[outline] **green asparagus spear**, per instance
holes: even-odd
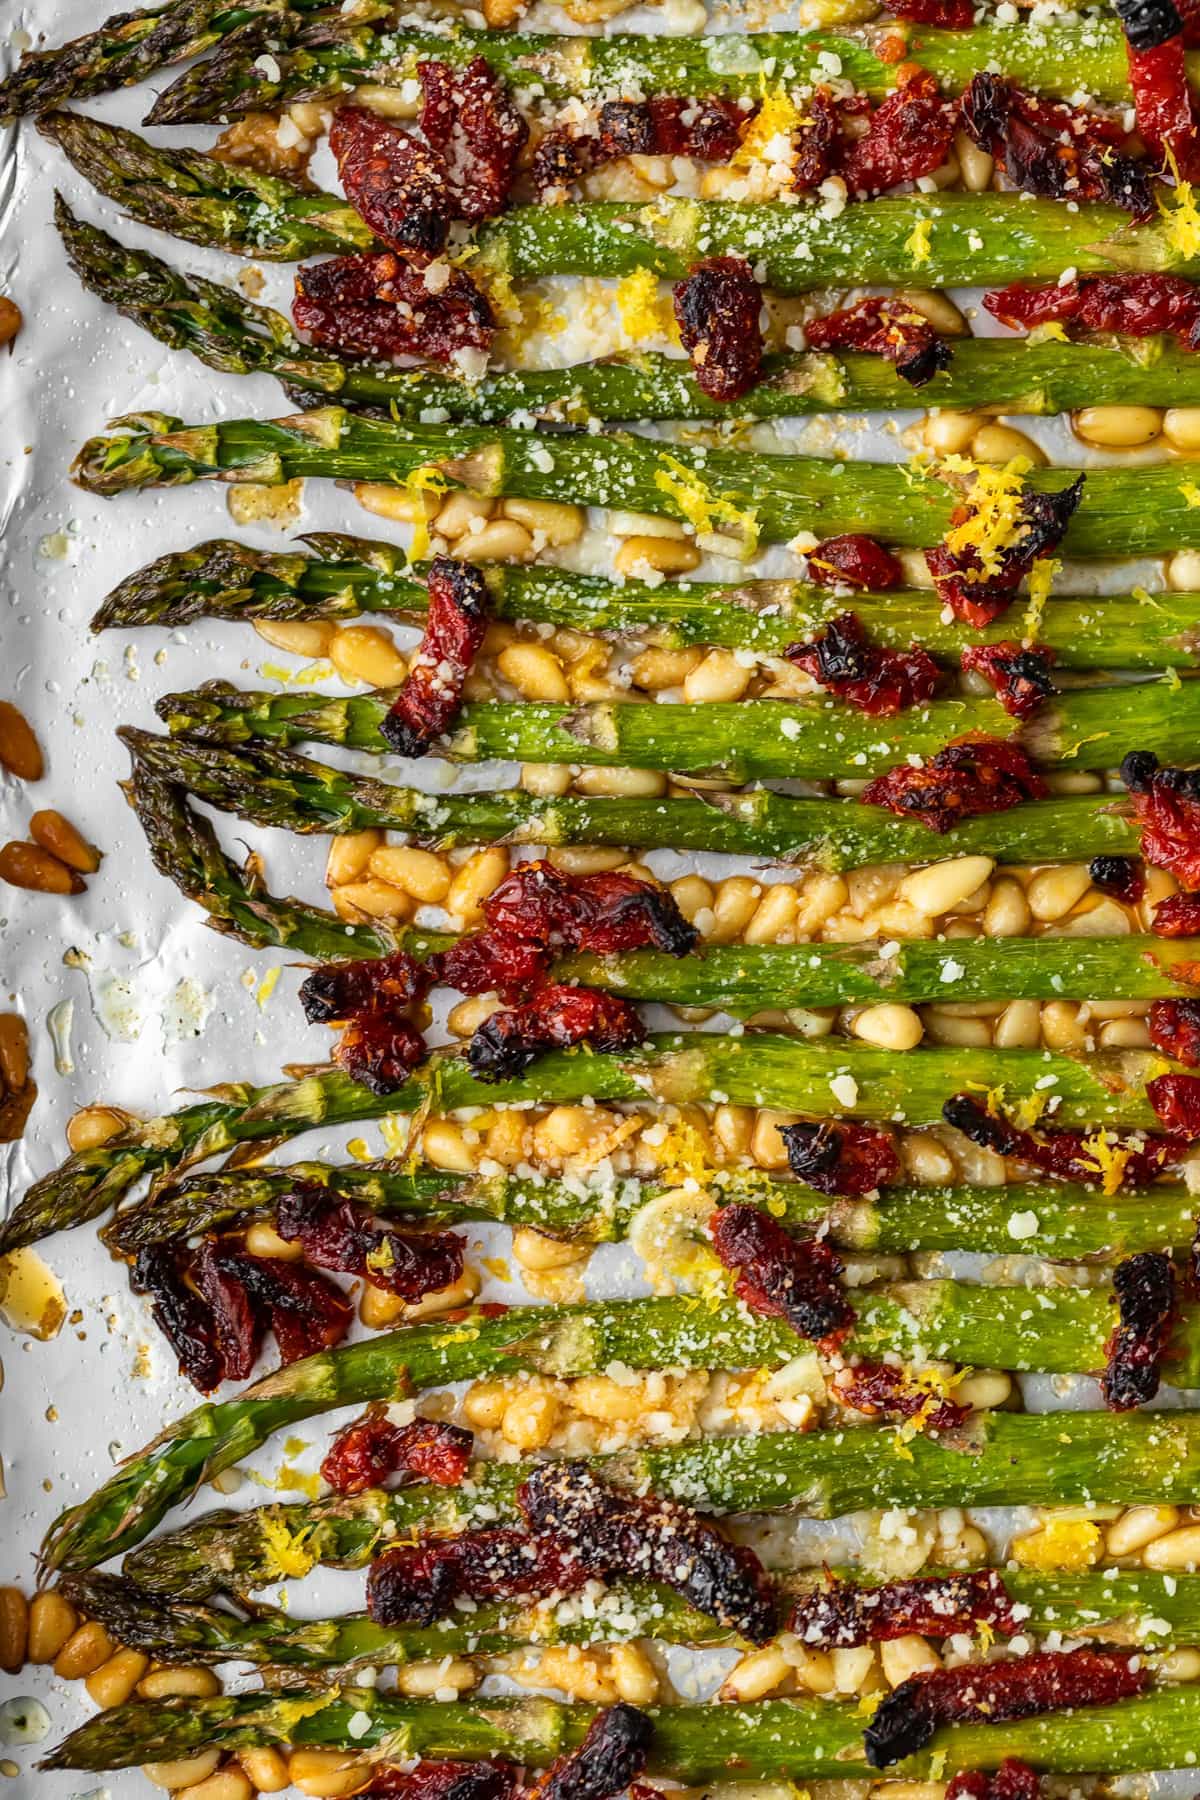
[[[309,534],[302,539],[309,553],[259,551],[225,538],[163,556],[125,578],[106,598],[92,620],[93,630],[180,626],[207,617],[238,621],[324,619],[343,622],[376,612],[419,621],[427,608],[422,564],[411,569],[397,544],[331,534]],[[648,586],[629,579],[619,583],[547,566],[495,564],[485,569],[493,610],[500,619],[631,636],[662,648],[717,646],[781,656],[793,642],[810,640],[845,608],[844,596],[794,580],[749,581],[737,585],[684,581]],[[1065,668],[1141,670],[1200,667],[1200,594],[1169,593],[1096,596],[1055,595],[1044,605],[1040,636]],[[858,594],[854,603],[879,643],[905,650],[915,641],[953,665],[965,643],[964,627],[947,620],[936,596],[918,589]],[[1013,637],[1013,617],[1003,616],[981,632],[971,628],[970,642],[997,643]]]
[[[227,373],[272,372],[291,394],[313,394],[413,422],[432,415],[475,423],[502,423],[520,411],[553,421],[728,418],[730,408],[702,392],[687,360],[646,351],[562,369],[505,371],[476,382],[432,369],[414,370],[308,347],[299,340],[285,314],[246,299],[238,290],[180,272],[147,251],[134,249],[76,218],[58,195],[55,218],[72,266],[84,285],[171,348],[188,350],[208,366]],[[956,343],[953,358],[920,392],[923,403],[957,409],[1000,404],[1014,414],[1043,414],[1125,400],[1133,382],[1142,404],[1175,406],[1200,401],[1200,359],[1167,340],[1021,343],[969,338]],[[769,354],[759,383],[737,403],[739,417],[770,418],[817,412],[912,407],[913,392],[887,360],[869,353],[810,353]]]

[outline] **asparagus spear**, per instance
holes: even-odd
[[[1157,1413],[983,1414],[973,1420],[970,1449],[957,1450],[919,1433],[900,1455],[892,1429],[842,1429],[725,1439],[637,1452],[633,1477],[662,1492],[672,1485],[693,1505],[702,1493],[713,1511],[751,1512],[794,1508],[816,1518],[838,1517],[863,1508],[1188,1502],[1200,1498],[1200,1412]],[[477,1520],[478,1497],[458,1490],[409,1488],[210,1514],[142,1545],[124,1560],[125,1573],[147,1588],[195,1600],[219,1591],[250,1592],[315,1565],[360,1568],[399,1534],[414,1527],[459,1530]],[[531,1465],[487,1464],[481,1505],[503,1520],[514,1516],[516,1488]],[[624,1479],[634,1452],[597,1466]],[[107,1556],[99,1531],[93,1545]]]
[[[504,372],[474,382],[432,369],[413,370],[305,346],[284,313],[248,300],[237,289],[185,274],[146,251],[131,248],[75,217],[58,195],[55,218],[73,268],[84,285],[171,348],[188,350],[208,366],[227,373],[272,372],[292,395],[316,395],[414,422],[431,415],[477,423],[502,423],[519,411],[568,422],[594,417],[608,420],[728,418],[730,409],[700,390],[688,360],[645,351],[563,369]],[[1011,413],[1041,414],[1124,400],[1132,379],[1144,404],[1177,405],[1200,399],[1200,360],[1170,340],[1020,343],[968,338],[956,344],[954,358],[921,392],[926,404],[957,408],[1001,404]],[[819,412],[911,407],[914,393],[885,359],[868,353],[779,353],[765,358],[762,381],[737,403],[738,416],[768,418]],[[669,44],[689,40],[644,39]]]
[[[648,205],[601,202],[564,207],[526,206],[505,214],[480,229],[473,273],[517,279],[551,274],[621,276],[643,267],[675,280],[706,254],[743,254],[762,268],[765,284],[783,293],[830,285],[920,281],[928,285],[1002,285],[1015,280],[1055,279],[1069,265],[1082,274],[1128,269],[1168,269],[1184,275],[1200,272],[1200,261],[1163,222],[1133,226],[1119,208],[1081,203],[1075,211],[1060,202],[1009,194],[913,194],[848,207],[832,227],[816,207],[667,199]],[[42,114],[38,129],[59,144],[77,171],[133,218],[195,243],[261,258],[290,261],[322,252],[371,248],[372,235],[344,201],[185,149],[162,151],[131,132],[67,111]]]
[[[93,630],[180,626],[204,617],[237,620],[351,619],[376,612],[419,620],[427,607],[422,565],[411,568],[397,544],[333,534],[309,534],[302,539],[309,553],[262,552],[228,539],[212,540],[145,565],[112,589],[92,620]],[[619,583],[548,566],[495,564],[485,570],[496,617],[632,636],[665,648],[714,645],[780,656],[792,642],[809,639],[845,608],[845,600],[829,590],[786,579],[728,584],[682,581],[652,587],[629,580]],[[1171,592],[1153,595],[1055,596],[1043,608],[1041,635],[1063,667],[1149,670],[1200,665],[1200,595]],[[947,620],[937,597],[918,589],[857,595],[855,604],[869,619],[872,636],[890,648],[905,649],[914,642],[955,663],[963,646],[963,627]],[[1013,636],[1013,620],[1003,616],[981,632],[972,628],[971,641],[995,643]]]
[[[329,407],[279,420],[235,419],[188,427],[165,414],[142,414],[116,424],[130,427],[87,441],[74,462],[73,475],[83,488],[107,497],[145,487],[180,485],[203,479],[277,484],[301,476],[405,482],[418,470],[438,469],[451,485],[492,496],[511,495],[661,513],[708,531],[732,531],[751,541],[782,542],[809,528],[828,536],[847,531],[868,532],[900,546],[929,546],[940,542],[962,494],[931,471],[918,474],[906,466],[677,446],[625,434],[556,436],[550,442],[534,431],[394,424]],[[1092,470],[1063,542],[1072,555],[1094,556],[1165,552],[1200,543],[1200,510],[1188,504],[1192,486],[1173,465]],[[1045,492],[1069,485],[1069,470],[1030,471],[1028,487]]]
[[[322,19],[300,29],[274,57],[279,76],[262,70],[251,46],[230,43],[200,68],[186,72],[159,96],[147,122],[175,124],[233,117],[257,109],[275,110],[287,102],[348,95],[362,82],[392,86],[414,76],[418,61],[431,57],[460,67],[479,55],[518,89],[533,82],[552,100],[632,89],[697,97],[712,94],[760,96],[764,80],[787,70],[786,85],[799,87],[828,79],[828,56],[839,58],[841,78],[877,99],[895,86],[897,65],[880,53],[895,42],[896,24],[890,19],[855,30],[749,32],[732,47],[725,37],[686,38],[624,34],[584,40],[545,33],[482,31],[458,26],[448,33],[382,30],[373,26]],[[990,68],[1039,93],[1069,97],[1084,90],[1099,100],[1129,104],[1124,37],[1115,19],[1091,14],[1086,19],[1050,17],[1031,32],[984,23],[964,32],[923,27],[913,43],[914,56],[952,92],[963,88],[977,69]],[[1188,58],[1193,73],[1200,59]]]
[[[261,1690],[197,1701],[170,1701],[127,1705],[102,1712],[69,1736],[40,1766],[103,1769],[185,1757],[201,1749],[287,1742],[363,1750],[401,1744],[405,1756],[475,1758],[499,1754],[538,1768],[579,1743],[597,1708],[530,1698],[461,1702],[401,1701],[379,1689],[278,1693]],[[1200,1684],[1161,1688],[1109,1706],[1048,1713],[1021,1721],[942,1728],[924,1751],[893,1766],[889,1776],[950,1775],[957,1771],[993,1769],[1010,1756],[1047,1772],[1116,1774],[1191,1766],[1200,1725]],[[752,1769],[757,1778],[874,1778],[861,1749],[866,1721],[860,1708],[804,1698],[725,1706],[697,1705],[648,1709],[654,1730],[648,1773],[694,1783],[728,1779],[731,1770]]]
[[[384,1627],[360,1613],[299,1621],[279,1608],[258,1606],[250,1618],[156,1594],[123,1577],[93,1574],[68,1578],[61,1586],[69,1600],[87,1617],[100,1620],[119,1643],[166,1660],[212,1663],[233,1660],[313,1671],[436,1660],[448,1655],[496,1656],[541,1643],[592,1645],[649,1636],[659,1642],[707,1646],[740,1644],[739,1638],[665,1588],[644,1582],[612,1583],[594,1612],[515,1603],[482,1604],[468,1615],[453,1612],[430,1627]],[[1033,1637],[1066,1629],[1075,1637],[1134,1643],[1157,1650],[1200,1642],[1200,1577],[1129,1570],[1058,1574],[1006,1569],[999,1572],[1012,1603],[1028,1609],[1022,1629]],[[817,1584],[812,1574],[783,1574],[775,1578],[783,1602],[802,1596]],[[858,1570],[843,1572],[843,1579],[862,1580]]]
[[[221,1170],[193,1177],[118,1212],[101,1234],[114,1253],[131,1258],[148,1245],[247,1222],[270,1211],[297,1182],[322,1186],[335,1196],[351,1198],[380,1214],[435,1225],[494,1220],[588,1243],[624,1240],[641,1208],[674,1189],[631,1179],[581,1193],[577,1182],[544,1177],[458,1176],[440,1170],[400,1168],[394,1161],[338,1166],[309,1160],[289,1167]],[[1023,1253],[1066,1259],[1109,1259],[1143,1250],[1188,1245],[1195,1231],[1195,1203],[1184,1187],[1159,1186],[1100,1198],[1095,1190],[1058,1182],[995,1188],[890,1186],[883,1200],[829,1200],[797,1182],[754,1171],[753,1196],[776,1217],[795,1227],[824,1228],[832,1244],[846,1250],[881,1254],[962,1249],[1000,1255],[1012,1252],[1014,1201],[1032,1235],[1019,1240]],[[714,1197],[737,1198],[741,1190],[739,1171],[715,1171],[710,1176]]]
[[[347,773],[277,746],[232,750],[125,728],[119,733],[137,761],[205,802],[255,823],[305,834],[351,832],[370,827],[390,829],[435,846],[488,842],[636,846],[718,851],[844,869],[888,861],[924,862],[963,854],[986,853],[1002,864],[1087,859],[1099,853],[1137,854],[1140,833],[1112,794],[1047,800],[973,818],[941,835],[879,808],[758,791],[693,799],[627,800],[570,795],[548,802],[516,790],[436,796]]]
[[[897,761],[896,735],[877,719],[826,696],[807,701],[751,700],[728,702],[648,704],[598,702],[579,704],[486,701],[466,704],[438,753],[457,763],[506,760],[721,774],[734,781],[790,777],[817,780],[876,776]],[[1033,720],[1022,726],[993,698],[938,699],[907,711],[902,724],[904,753],[929,758],[951,740],[975,731],[1016,740],[1042,765],[1104,770],[1117,764],[1130,745],[1154,751],[1166,762],[1191,760],[1200,726],[1200,683],[1184,683],[1166,706],[1158,684],[1148,683],[1068,691],[1041,708]],[[395,696],[392,689],[345,697],[315,692],[244,691],[220,682],[165,696],[155,708],[172,733],[219,745],[320,743],[390,755],[380,729]]]

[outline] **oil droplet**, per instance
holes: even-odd
[[[0,1259],[0,1315],[11,1328],[44,1341],[53,1338],[61,1328],[67,1313],[66,1297],[59,1279],[35,1251],[26,1246]]]

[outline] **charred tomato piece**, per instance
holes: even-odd
[[[1012,742],[974,735],[952,742],[934,755],[921,769],[902,763],[870,783],[861,796],[864,804],[881,806],[903,817],[916,818],[934,832],[944,833],[964,819],[1006,809],[1046,794],[1046,785],[1023,750]]]
[[[1080,278],[1065,285],[1026,286],[1019,284],[985,295],[983,304],[994,317],[1015,328],[1054,322],[1074,324],[1084,333],[1110,333],[1139,337],[1173,333],[1192,349],[1200,319],[1200,287],[1181,276],[1145,273]]]
[[[963,671],[981,674],[994,688],[998,698],[1008,713],[1022,721],[1032,716],[1042,704],[1058,692],[1050,673],[1057,656],[1052,648],[1042,645],[1023,646],[1014,640],[997,644],[967,646],[960,657]]]
[[[1139,858],[1118,855],[1102,854],[1093,858],[1089,865],[1089,875],[1092,885],[1131,906],[1142,898],[1145,888],[1144,866]],[[1197,908],[1197,922],[1200,923],[1200,908]]]
[[[367,1582],[367,1608],[370,1618],[383,1625],[431,1625],[451,1610],[458,1598],[479,1601],[545,1597],[578,1590],[591,1577],[570,1546],[547,1535],[535,1536],[517,1528],[474,1529],[454,1538],[433,1538],[387,1550],[371,1564]]]
[[[720,1208],[711,1225],[712,1244],[723,1265],[735,1273],[734,1293],[750,1310],[771,1317],[782,1317],[800,1336],[827,1345],[839,1340],[853,1325],[855,1314],[839,1281],[844,1265],[823,1239],[795,1240],[771,1217],[753,1206],[737,1203]]]
[[[938,335],[927,318],[908,303],[884,297],[868,297],[845,309],[814,320],[805,326],[806,343],[811,350],[855,349],[879,355],[894,365],[899,376],[914,387],[923,385],[952,361],[952,347]]]
[[[915,1420],[920,1429],[934,1434],[955,1431],[969,1415],[970,1408],[941,1395],[900,1368],[888,1364],[863,1362],[840,1370],[830,1384],[830,1394],[838,1403],[869,1416],[883,1415],[905,1420]]]
[[[1183,1145],[1166,1138],[1136,1136],[1126,1142],[1107,1145],[1107,1170],[1096,1157],[1097,1142],[1080,1131],[1062,1130],[1038,1134],[1020,1129],[1001,1116],[990,1113],[974,1096],[963,1093],[951,1097],[943,1106],[943,1119],[977,1145],[1002,1156],[1016,1158],[1052,1176],[1093,1186],[1110,1186],[1115,1175],[1119,1187],[1143,1185],[1179,1159]]]
[[[809,580],[823,586],[846,585],[864,590],[887,591],[899,586],[904,578],[899,561],[875,539],[864,534],[845,534],[823,541],[805,555]]]
[[[961,124],[976,144],[993,157],[1015,187],[1036,196],[1077,202],[1102,201],[1127,209],[1137,220],[1150,217],[1154,210],[1151,182],[1144,168],[1114,147],[1125,136],[1121,123],[1030,94],[999,75],[984,70],[974,75],[961,100]]]
[[[761,1644],[775,1629],[775,1597],[767,1574],[752,1551],[731,1543],[710,1523],[675,1501],[620,1492],[599,1480],[583,1462],[556,1461],[537,1466],[519,1487],[516,1503],[536,1539],[566,1545],[587,1576],[605,1579],[619,1573],[643,1580],[662,1582],[719,1624]]]
[[[469,1470],[474,1441],[472,1432],[445,1422],[418,1418],[401,1427],[390,1423],[382,1406],[372,1408],[337,1434],[321,1466],[321,1476],[339,1494],[356,1494],[378,1486],[394,1474],[447,1487],[459,1486]]]
[[[579,1748],[557,1760],[531,1791],[531,1800],[610,1800],[626,1791],[646,1767],[654,1730],[648,1715],[627,1703],[621,1702],[595,1716]]]
[[[1185,894],[1173,895],[1159,903],[1153,916],[1152,929],[1156,935],[1168,938],[1188,937],[1200,934],[1200,894]]]
[[[424,756],[435,741],[449,729],[462,704],[463,686],[481,646],[491,615],[490,595],[485,578],[477,566],[440,555],[431,564],[427,583],[428,611],[423,638],[407,676],[379,730],[388,745],[400,755],[414,757]]]
[[[951,539],[976,516],[969,500],[951,516],[951,538],[924,553],[938,596],[959,621],[980,629],[989,625],[1011,605],[1021,582],[1037,560],[1051,553],[1059,544],[1082,495],[1085,477],[1081,475],[1069,486],[1052,493],[1026,491],[1021,499],[1016,526],[1008,546],[1000,550],[986,571],[975,548],[956,549]]]
[[[463,1240],[451,1232],[401,1232],[376,1222],[367,1207],[334,1197],[318,1185],[301,1183],[282,1196],[276,1209],[275,1228],[286,1241],[299,1243],[307,1260],[317,1267],[357,1275],[410,1303],[454,1284],[463,1272]]]
[[[473,1072],[483,1080],[498,1081],[516,1078],[541,1054],[585,1044],[598,1053],[615,1053],[646,1041],[647,1031],[634,1004],[620,997],[582,986],[554,982],[516,1009],[494,1013],[477,1028],[468,1045],[467,1059]]]
[[[302,269],[297,275],[293,314],[296,323],[316,345],[370,357],[412,356],[447,362],[459,351],[488,349],[497,324],[488,300],[469,275],[441,260],[412,264],[389,252],[339,257]]]
[[[899,72],[905,77],[872,115],[866,134],[850,143],[841,160],[841,172],[851,193],[868,196],[930,174],[946,161],[957,124],[957,107],[942,98],[934,75],[912,63]]]
[[[764,343],[759,320],[763,293],[745,258],[731,255],[708,258],[696,265],[686,279],[674,287],[674,308],[683,346],[689,355],[698,386],[706,396],[725,405],[743,397],[759,381]]]
[[[792,1173],[815,1190],[828,1195],[862,1196],[896,1179],[900,1165],[892,1135],[878,1128],[845,1121],[800,1122],[780,1129]]]
[[[507,87],[482,56],[477,56],[462,70],[440,61],[427,61],[417,64],[423,99],[419,124],[428,143],[441,155],[455,197],[457,216],[473,224],[503,211],[515,176],[517,161],[530,133]]]
[[[907,652],[895,651],[871,642],[861,620],[852,611],[837,616],[811,643],[788,645],[786,657],[837,696],[869,716],[888,717],[931,698],[942,681],[942,671],[925,650],[914,644]]]
[[[404,1800],[516,1800],[520,1789],[520,1771],[508,1761],[468,1762],[441,1760],[417,1763],[414,1768],[377,1768],[372,1771],[369,1788],[360,1791],[359,1800],[388,1796]]]
[[[1105,1705],[1142,1693],[1152,1678],[1144,1660],[1113,1652],[1082,1649],[1068,1652],[1038,1652],[1008,1661],[940,1669],[909,1678],[885,1697],[871,1719],[864,1736],[866,1759],[871,1767],[884,1768],[925,1748],[940,1725],[1023,1719],[1051,1711]]]
[[[150,1297],[151,1315],[177,1358],[179,1371],[201,1392],[210,1392],[225,1377],[211,1310],[185,1279],[186,1253],[169,1244],[156,1244],[139,1251],[130,1276],[133,1291]]]
[[[1121,776],[1132,797],[1133,816],[1141,828],[1141,849],[1146,861],[1171,873],[1186,890],[1200,889],[1200,771],[1163,766],[1152,752],[1130,752],[1121,763]]]
[[[329,133],[329,142],[348,201],[382,242],[399,252],[436,256],[445,246],[456,208],[444,161],[437,151],[397,124],[363,108],[342,105],[335,112]]]
[[[825,1649],[851,1647],[894,1639],[913,1633],[939,1638],[971,1633],[981,1624],[1003,1635],[1014,1635],[1019,1625],[1000,1574],[993,1569],[960,1574],[924,1576],[875,1586],[828,1577],[825,1583],[798,1601],[787,1626],[805,1645]]]
[[[384,1009],[375,1009],[359,1015],[350,1021],[332,1053],[332,1061],[355,1081],[377,1094],[392,1093],[403,1085],[408,1075],[427,1059],[428,1048],[421,1032],[411,1021],[400,1014]]]
[[[402,950],[377,959],[358,959],[325,964],[313,970],[301,986],[300,999],[305,1018],[310,1023],[331,1023],[346,1020],[379,1008],[400,1008],[424,997],[430,983],[429,969]]]
[[[1149,1009],[1148,1024],[1151,1043],[1165,1055],[1190,1067],[1200,1067],[1200,998],[1164,998],[1153,1001]]]
[[[1119,1323],[1107,1347],[1106,1367],[1101,1381],[1102,1395],[1110,1411],[1128,1411],[1151,1401],[1160,1387],[1162,1362],[1168,1348],[1175,1307],[1175,1274],[1170,1258],[1161,1252],[1147,1251],[1131,1255],[1118,1264],[1112,1280],[1119,1308]]]

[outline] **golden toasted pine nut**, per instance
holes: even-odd
[[[82,1108],[73,1115],[66,1128],[66,1137],[70,1148],[75,1152],[98,1147],[120,1134],[129,1124],[129,1116],[118,1109],[97,1104]]]
[[[76,1680],[84,1678],[99,1668],[113,1655],[115,1646],[104,1627],[97,1621],[89,1621],[73,1632],[54,1661],[54,1674],[65,1680]]]
[[[21,780],[36,781],[44,775],[44,759],[36,735],[22,712],[11,702],[0,700],[0,767]]]
[[[149,1667],[149,1658],[139,1651],[123,1647],[85,1678],[85,1685],[91,1698],[104,1711],[123,1704],[131,1697],[138,1683]]]
[[[185,1789],[213,1773],[220,1761],[220,1751],[211,1749],[189,1758],[174,1761],[151,1763],[142,1766],[142,1772],[153,1785],[173,1791]]]
[[[281,620],[256,620],[253,627],[260,637],[269,644],[287,653],[311,660],[324,659],[328,654],[337,627],[327,621]]]
[[[14,840],[6,843],[0,851],[0,880],[18,888],[64,896],[84,892],[85,884],[76,872],[36,844]]]
[[[627,577],[644,577],[648,572],[665,576],[687,573],[699,566],[701,555],[694,543],[683,537],[646,536],[626,537],[613,559],[616,572]]]
[[[570,698],[570,691],[562,664],[553,653],[540,644],[518,643],[503,651],[497,659],[497,670],[523,698],[544,703],[566,703]]]
[[[1140,447],[1151,442],[1159,435],[1163,420],[1162,412],[1158,408],[1135,405],[1104,405],[1084,408],[1075,413],[1073,420],[1074,429],[1080,438],[1099,447],[1116,449]]]

